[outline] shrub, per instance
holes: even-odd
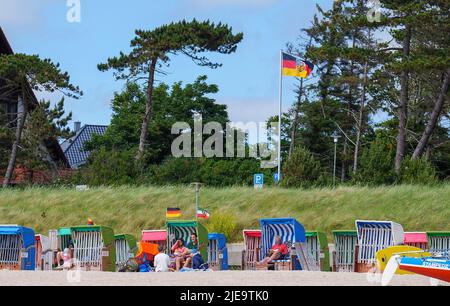
[[[93,186],[110,185],[116,186],[119,185],[132,185],[136,184],[136,179],[138,173],[134,157],[135,150],[124,151],[120,151],[100,149],[91,155],[89,159],[90,163],[86,168],[81,171],[86,184]]]
[[[287,187],[310,187],[316,185],[318,181],[321,176],[321,167],[320,162],[315,159],[311,152],[306,149],[301,147],[297,147],[293,152],[289,160],[285,164],[283,168],[283,177],[282,184]]]
[[[207,227],[209,232],[222,233],[227,237],[227,241],[235,241],[239,240],[237,236],[241,234],[237,230],[236,219],[235,215],[231,214],[222,214],[213,214],[208,222]]]
[[[356,182],[364,183],[372,185],[379,185],[395,183],[397,177],[394,168],[394,163],[395,151],[390,142],[383,138],[378,138],[372,142],[370,146],[362,151],[359,162],[359,167],[357,172],[352,179]]]
[[[407,157],[402,162],[401,174],[399,179],[401,183],[408,184],[421,184],[425,185],[437,183],[437,176],[435,168],[426,158],[414,159]]]

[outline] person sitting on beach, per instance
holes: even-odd
[[[288,250],[286,244],[282,243],[282,240],[280,236],[276,236],[275,239],[275,243],[271,248],[269,256],[265,258],[256,265],[260,267],[267,265],[271,262],[275,260],[283,260],[288,253]]]
[[[171,249],[175,257],[176,269],[178,271],[183,267],[185,262],[185,258],[190,254],[190,250],[189,249],[185,247],[184,242],[182,239],[178,239]]]
[[[61,252],[61,251],[57,253],[57,260],[58,268],[70,268],[71,266],[72,257],[71,255],[71,251],[69,248],[65,248],[63,252]]]
[[[154,260],[154,264],[155,272],[168,272],[171,270],[169,269],[170,263],[170,257],[166,254],[164,252],[164,246],[160,245],[159,244],[158,249],[159,253],[155,256]]]
[[[202,247],[203,249],[203,245],[199,246],[198,244],[198,240],[197,233],[196,235],[195,233],[191,235],[191,241],[187,246],[190,251],[190,252],[186,257],[186,261],[184,265],[184,268],[192,268],[197,269],[198,264],[194,265],[193,263],[195,262],[199,262],[203,263],[203,259],[201,256],[200,251]]]
[[[58,268],[62,268],[62,267],[66,268],[70,268],[72,264],[73,252],[74,247],[72,243],[70,243],[68,248],[65,248],[64,251],[59,250],[57,253],[56,258],[56,262],[58,266]]]

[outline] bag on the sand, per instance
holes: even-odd
[[[201,255],[200,254],[196,254],[193,258],[193,269],[196,270],[203,270],[208,269],[208,265],[206,264],[205,263]]]

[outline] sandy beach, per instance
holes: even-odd
[[[188,286],[288,286],[380,286],[381,275],[377,274],[337,273],[309,272],[239,271],[217,272],[166,273],[116,273],[94,272],[28,272],[0,271],[0,286],[44,286],[48,285],[65,286]],[[396,276],[391,285],[396,286],[432,286],[428,278],[416,275]],[[442,282],[439,284],[445,286],[450,285]]]

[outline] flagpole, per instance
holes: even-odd
[[[281,130],[282,122],[281,124],[282,116],[282,84],[283,86],[282,80],[282,76],[283,52],[284,51],[280,50],[280,65],[279,88],[279,116],[278,131],[279,135],[278,146],[278,182],[282,181],[281,180]]]
[[[199,191],[202,184],[198,182],[197,182],[190,184],[193,186],[194,186],[196,194],[196,201],[195,216],[195,220],[199,221],[198,220],[198,216],[199,204]]]

